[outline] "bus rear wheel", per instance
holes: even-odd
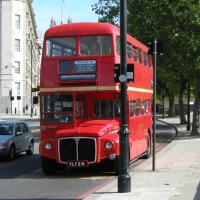
[[[146,159],[150,158],[151,154],[151,143],[150,136],[148,133],[147,138],[147,148],[146,155],[142,158]]]
[[[41,164],[43,172],[45,175],[52,175],[56,174],[57,168],[57,164],[55,160],[53,159],[48,158],[41,156]]]

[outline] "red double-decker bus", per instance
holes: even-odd
[[[40,115],[41,135],[40,148],[42,171],[47,175],[55,174],[59,165],[63,165],[67,167],[87,167],[94,164],[98,164],[104,161],[108,161],[115,166],[114,171],[119,172],[119,136],[118,132],[120,127],[120,84],[118,79],[120,74],[120,28],[113,25],[104,23],[94,23],[73,23],[56,26],[49,29],[45,32],[42,57],[40,85]],[[153,70],[151,58],[147,53],[147,47],[142,44],[131,36],[127,34],[127,64],[128,68],[127,77],[127,113],[128,125],[130,132],[129,136],[130,158],[130,162],[142,157],[148,158],[151,152],[152,136],[152,123],[151,102],[153,91],[152,86],[153,74]]]

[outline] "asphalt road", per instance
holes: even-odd
[[[0,158],[0,199],[55,199],[63,199],[67,200],[74,199],[82,199],[94,191],[111,181],[117,179],[117,176],[113,173],[108,171],[107,167],[102,167],[96,166],[88,168],[76,169],[72,169],[60,172],[53,176],[45,176],[41,169],[39,151],[38,153],[39,146],[39,142],[35,142],[35,153],[31,156],[27,156],[26,154],[22,154],[18,155],[14,161],[10,162],[4,159]],[[165,124],[158,122],[157,127],[157,136],[156,151],[158,151],[166,145],[175,137],[176,133],[173,127]],[[134,170],[134,166],[139,164],[144,161],[141,159],[134,163],[130,166],[130,170]],[[35,122],[31,121],[26,121],[33,127],[38,127],[37,122]]]

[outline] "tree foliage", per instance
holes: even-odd
[[[164,54],[163,58],[159,57],[157,71],[158,88],[162,89],[158,86],[167,87],[165,88],[170,96],[174,95],[178,96],[180,87],[184,82],[186,86],[189,77],[191,81],[191,84],[195,89],[198,94],[197,90],[200,90],[198,82],[200,75],[200,1],[198,0],[143,0],[127,0],[127,31],[136,38],[145,44],[146,44],[153,39],[162,40],[164,41]],[[120,0],[100,0],[91,7],[99,17],[99,21],[111,23],[116,25],[120,25],[119,15],[120,11]],[[187,87],[181,87],[185,90]],[[180,92],[184,94],[184,91]]]

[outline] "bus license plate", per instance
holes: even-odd
[[[69,160],[71,161],[67,161],[67,167],[88,167],[88,161],[86,160],[75,161],[71,160],[73,161]]]

